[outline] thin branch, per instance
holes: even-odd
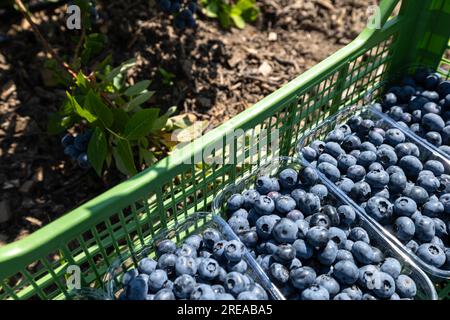
[[[60,58],[54,50],[45,39],[39,30],[36,24],[33,20],[32,16],[25,6],[21,0],[14,0],[15,4],[18,6],[19,10],[30,25],[41,43],[42,43],[46,51],[50,54],[52,58],[56,60],[64,70],[65,70],[74,78],[76,78],[77,74],[74,70],[72,70],[70,66]]]

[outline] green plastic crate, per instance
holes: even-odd
[[[24,239],[0,248],[0,299],[67,299],[71,297],[66,285],[67,269],[70,265],[80,266],[82,287],[100,287],[108,267],[120,252],[135,245],[142,245],[162,226],[170,226],[176,221],[184,220],[192,212],[209,210],[211,201],[220,189],[247,173],[255,170],[260,160],[265,161],[268,157],[280,155],[294,155],[296,143],[303,131],[315,125],[345,105],[363,102],[368,92],[379,94],[385,81],[415,65],[425,65],[437,70],[446,78],[450,78],[450,0],[403,0],[398,15],[391,15],[400,0],[383,0],[380,4],[382,29],[366,29],[351,43],[253,106],[184,148],[180,152],[162,160],[154,166],[113,188],[48,225]],[[265,140],[262,129],[268,129],[270,141],[272,130],[278,129],[279,144],[275,151],[260,150],[255,154],[250,152],[252,147],[262,145]],[[239,137],[233,138],[229,146],[217,147],[226,141],[227,135],[236,129],[249,130],[254,129],[251,138],[244,139],[245,148],[238,148]],[[210,164],[200,158],[199,164],[195,161],[203,152],[211,149],[217,158],[235,160],[230,162]],[[450,286],[439,285],[441,298],[450,298]]]

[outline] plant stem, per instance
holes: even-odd
[[[35,22],[34,22],[31,14],[21,0],[14,0],[15,3],[24,17],[31,26],[34,32],[40,41],[43,45],[45,49],[51,56],[54,59],[58,62],[62,69],[68,72],[71,77],[76,78],[77,74],[68,64],[59,57],[55,51],[49,44],[43,36],[39,30]]]

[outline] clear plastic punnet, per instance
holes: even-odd
[[[322,202],[321,200],[321,205],[332,205],[336,207],[343,205],[347,205],[355,207],[356,217],[355,222],[351,227],[360,227],[367,231],[372,246],[377,248],[383,253],[384,257],[393,257],[400,261],[402,268],[402,273],[411,277],[415,282],[417,286],[417,294],[416,299],[433,300],[439,299],[433,284],[430,279],[404,250],[393,244],[391,240],[380,232],[373,223],[368,220],[366,215],[363,210],[353,204],[348,197],[343,197],[334,185],[322,175],[319,175],[319,183],[324,185],[328,190],[328,194]],[[260,165],[256,171],[249,175],[224,188],[215,198],[213,202],[213,214],[224,216],[227,209],[227,201],[231,195],[242,192],[249,189],[254,189],[257,178],[261,176],[266,176],[275,177],[283,170],[287,168],[291,168],[299,172],[306,164],[302,163],[300,159],[291,157],[278,157]],[[280,284],[273,282],[272,285],[277,287],[280,292],[284,294],[286,299],[292,299],[283,290]],[[261,269],[268,274],[268,270],[265,270],[261,265]]]
[[[167,228],[163,228],[156,232],[149,242],[145,246],[124,250],[118,259],[112,263],[104,277],[105,291],[106,300],[117,300],[124,289],[122,282],[122,276],[130,269],[137,268],[140,260],[147,257],[155,258],[156,254],[156,248],[159,242],[167,239],[171,240],[177,244],[182,243],[184,239],[191,235],[197,234],[199,235],[208,228],[213,228],[219,231],[223,240],[240,240],[230,227],[221,217],[208,212],[198,212],[188,216],[187,218],[181,221],[171,223]],[[270,281],[264,272],[247,250],[245,250],[244,259],[248,266],[246,274],[265,289],[268,294],[269,299],[276,300],[283,300],[284,298],[278,290]]]
[[[423,165],[427,160],[436,160],[443,164],[445,174],[450,174],[450,159],[443,152],[439,151],[425,140],[412,133],[409,129],[403,127],[391,118],[378,110],[373,106],[350,106],[345,108],[307,132],[300,138],[296,148],[296,152],[302,163],[314,167],[302,154],[302,149],[310,145],[313,141],[324,139],[328,133],[340,125],[345,124],[349,118],[355,115],[359,115],[366,119],[371,119],[381,128],[385,130],[392,129],[398,129],[403,133],[406,139],[405,142],[410,142],[417,146],[420,153],[419,159]],[[323,174],[316,170],[322,179],[326,180],[339,196],[344,199],[354,207],[367,219],[376,231],[384,238],[390,241],[401,250],[404,254],[408,256],[422,269],[426,272],[433,278],[450,279],[450,270],[446,270],[442,268],[438,268],[422,260],[396,237],[393,232],[368,215],[361,205],[352,200],[351,197],[332,182]],[[391,194],[391,203],[403,195]]]

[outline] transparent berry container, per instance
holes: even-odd
[[[380,127],[386,130],[392,128],[398,129],[406,136],[406,142],[414,143],[419,149],[420,153],[419,159],[424,163],[429,160],[436,160],[444,165],[445,174],[450,174],[450,160],[440,152],[436,152],[436,148],[425,140],[412,133],[409,129],[404,128],[399,125],[391,118],[371,106],[350,106],[343,109],[307,132],[300,138],[296,148],[296,155],[300,158],[302,163],[306,165],[311,165],[303,156],[301,150],[315,140],[324,139],[327,133],[333,130],[337,125],[344,124],[351,116],[359,114],[365,118],[370,119],[378,123]],[[341,198],[345,199],[363,215],[374,227],[380,235],[393,243],[401,249],[404,254],[410,256],[413,261],[433,278],[440,279],[450,279],[450,270],[438,268],[427,263],[421,259],[408,248],[394,235],[374,219],[367,214],[364,209],[353,201],[346,193],[341,190],[316,169],[316,171],[323,180],[330,181],[330,185],[334,188],[336,193],[340,195]],[[398,196],[391,201],[395,201]]]
[[[116,260],[112,263],[104,277],[104,283],[106,292],[105,297],[109,300],[117,300],[124,289],[121,281],[124,273],[130,269],[137,268],[140,260],[147,257],[155,258],[156,254],[156,247],[159,242],[166,239],[170,239],[177,244],[182,243],[184,239],[191,235],[198,234],[208,228],[214,228],[220,232],[223,239],[228,241],[233,240],[240,240],[230,227],[221,217],[208,212],[197,212],[192,214],[180,221],[171,222],[168,227],[158,230],[155,234],[145,246],[135,247],[123,251]],[[269,299],[280,300],[284,298],[275,286],[272,285],[259,265],[246,249],[243,260],[249,265],[246,274],[256,282],[260,284],[268,293]]]
[[[381,250],[385,257],[392,257],[398,259],[402,265],[402,273],[411,277],[415,282],[417,286],[417,294],[416,299],[427,300],[437,300],[438,296],[435,288],[432,282],[425,272],[414,262],[412,258],[397,246],[393,244],[391,240],[379,232],[375,227],[373,223],[368,220],[362,209],[355,207],[357,218],[353,227],[360,227],[366,230],[371,240],[371,245]],[[289,157],[279,157],[260,165],[256,171],[225,187],[215,198],[213,202],[213,213],[223,216],[226,211],[226,204],[229,197],[233,194],[242,192],[255,186],[256,179],[261,176],[276,176],[278,173],[287,168],[292,168],[298,171],[305,166],[299,158]],[[320,175],[320,183],[326,186],[328,190],[328,197],[327,204],[332,204],[336,206],[345,205],[354,206],[347,197],[343,197],[337,190],[333,183]]]

